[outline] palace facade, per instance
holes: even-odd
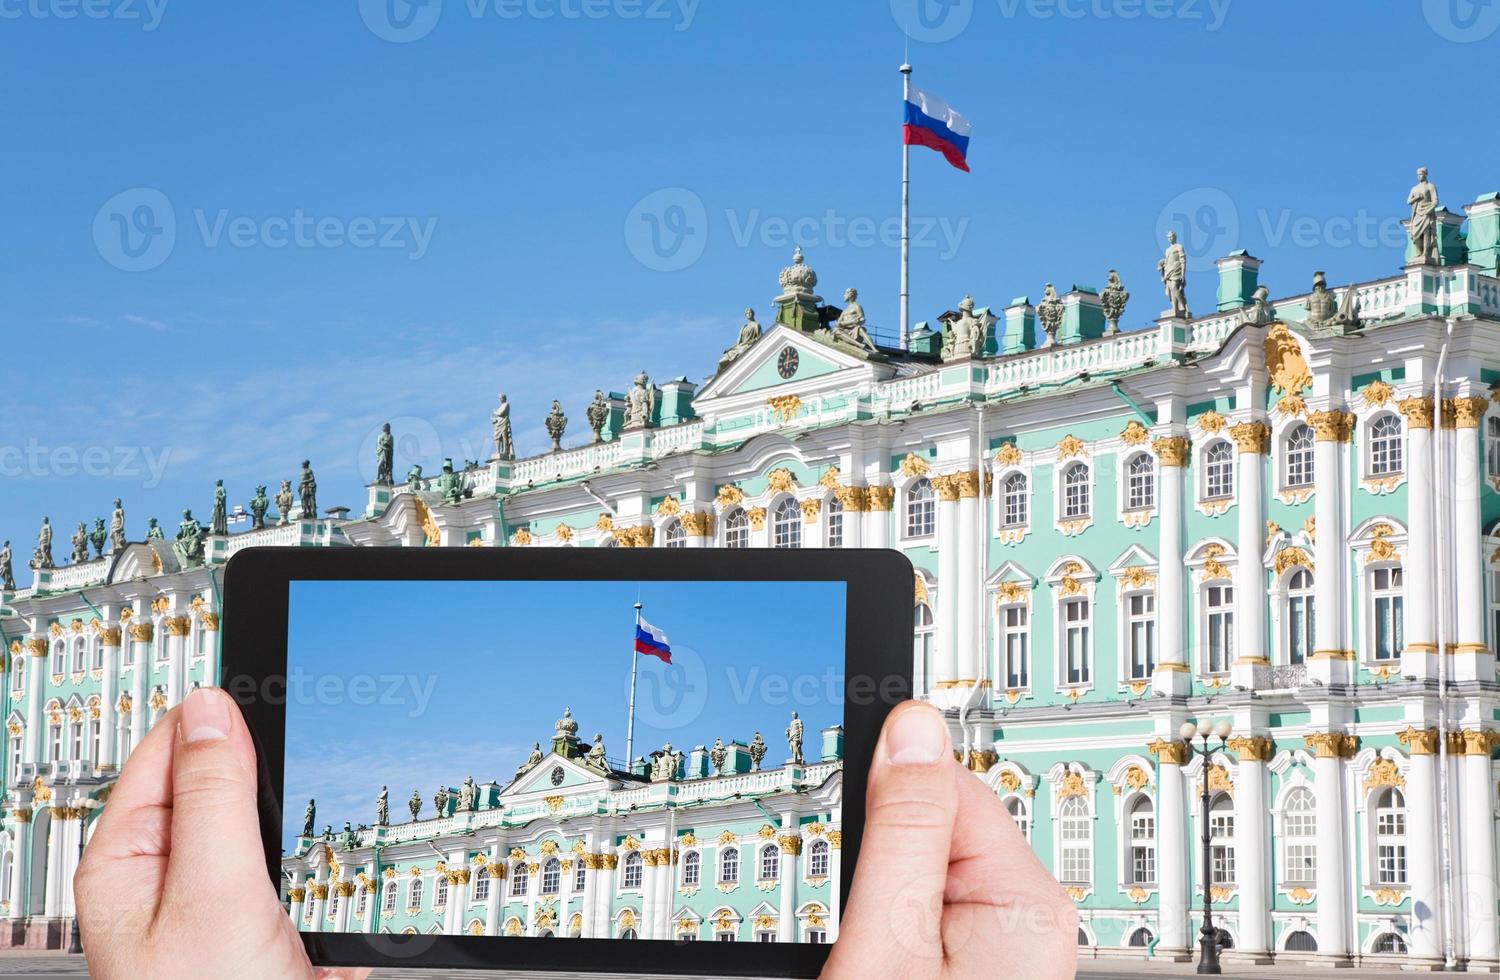
[[[444,480],[374,485],[359,516],[290,513],[285,524],[207,539],[203,565],[183,569],[166,541],[129,544],[102,559],[38,572],[28,587],[0,595],[8,648],[0,883],[11,943],[55,944],[72,914],[71,879],[83,831],[131,747],[161,711],[216,675],[220,569],[233,552],[249,546],[898,548],[914,562],[914,669],[921,694],[947,712],[962,760],[997,793],[1079,907],[1084,955],[1188,956],[1208,892],[1234,957],[1427,966],[1451,956],[1474,969],[1500,967],[1496,864],[1496,644],[1500,642],[1500,198],[1490,193],[1459,213],[1435,212],[1435,251],[1378,280],[1271,300],[1259,286],[1259,260],[1240,252],[1221,259],[1215,301],[1189,295],[1199,314],[1118,331],[1120,293],[1083,287],[995,309],[966,305],[914,330],[904,350],[873,350],[814,293],[818,278],[800,258],[781,273],[774,325],[745,329],[708,382],[645,383],[603,400],[597,442],[523,459],[497,458]],[[557,752],[510,787],[486,785],[476,810],[360,832],[354,842],[305,838],[287,864],[289,912],[318,927],[571,935],[680,935],[686,908],[698,937],[804,939],[836,930],[837,904],[810,857],[821,840],[837,861],[838,781],[827,762],[724,775],[684,771],[660,782],[584,766]],[[1232,722],[1231,736],[1188,746],[1177,735],[1184,721]],[[738,894],[717,889],[716,868],[733,849],[741,867]],[[1202,867],[1200,794],[1207,783],[1210,861]],[[734,781],[746,798],[692,810]],[[749,877],[780,862],[774,885]],[[531,785],[561,769],[560,790]]]

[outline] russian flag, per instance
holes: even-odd
[[[634,646],[635,652],[656,657],[667,664],[671,664],[671,652],[666,634],[642,620],[637,623]]]
[[[941,152],[950,164],[965,172],[969,171],[966,158],[972,127],[969,121],[940,98],[912,86],[904,105],[903,141],[905,145],[924,146]]]

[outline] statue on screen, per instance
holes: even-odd
[[[629,429],[650,426],[656,405],[656,392],[646,372],[642,371],[636,378],[626,397],[624,428]]]
[[[437,481],[437,488],[441,493],[444,504],[451,505],[458,504],[463,497],[464,477],[455,471],[455,467],[451,458],[446,458],[442,468],[442,472]]]
[[[352,850],[357,846],[358,834],[354,831],[350,822],[346,821],[345,826],[341,835],[341,844],[344,850]]]
[[[492,414],[493,435],[496,447],[496,460],[506,461],[514,459],[514,451],[512,425],[510,417],[510,408],[506,394],[500,393],[499,404]]]
[[[386,826],[389,822],[389,794],[387,785],[382,785],[381,790],[376,802],[376,808],[377,812],[376,821],[377,826]]]
[[[857,300],[857,290],[851,287],[844,294],[845,307],[838,317],[833,329],[836,338],[863,349],[874,354],[877,349],[875,344],[865,327],[866,318],[862,307]]]
[[[114,499],[109,531],[110,535],[110,548],[113,553],[117,553],[123,550],[126,544],[124,521],[124,513],[121,498]]]
[[[104,518],[96,518],[90,536],[90,542],[93,546],[96,559],[102,558],[108,538]]]
[[[165,537],[164,532],[159,526],[157,518],[152,517],[148,519],[148,526],[146,536],[146,540],[164,540]]]
[[[301,517],[307,519],[316,518],[317,514],[316,494],[317,490],[317,483],[308,460],[303,460],[298,489],[301,505]]]
[[[216,481],[213,504],[211,512],[210,533],[217,535],[228,535],[227,512],[227,496],[222,479]]]
[[[413,793],[408,802],[408,806],[414,821],[417,820],[423,805],[423,801],[419,790],[414,789]]]
[[[309,799],[304,810],[304,819],[302,836],[309,838],[313,836],[313,830],[315,822],[316,810],[316,806],[315,799]]]
[[[752,762],[754,770],[759,771],[763,760],[767,752],[768,747],[761,734],[758,730],[754,735],[749,747],[749,752]]]
[[[1439,265],[1438,233],[1436,213],[1439,207],[1438,191],[1428,178],[1428,170],[1424,167],[1417,171],[1418,183],[1412,188],[1407,200],[1411,213],[1407,229],[1410,240],[1415,250],[1415,262],[1424,265]]]
[[[283,480],[275,499],[279,517],[278,525],[287,525],[290,521],[291,509],[294,503],[294,495],[291,488],[291,480]]]
[[[9,591],[14,591],[16,587],[13,575],[12,556],[9,540],[5,540],[0,549],[0,590]]]
[[[377,468],[374,483],[379,486],[389,486],[393,483],[394,441],[389,422],[384,422],[377,440],[375,451]]]
[[[1167,237],[1169,243],[1163,258],[1158,264],[1158,270],[1168,299],[1172,308],[1171,317],[1178,319],[1187,319],[1191,316],[1186,299],[1185,286],[1185,278],[1187,261],[1185,249],[1178,242],[1175,231],[1169,231]]]
[[[729,754],[728,748],[723,745],[722,738],[716,738],[712,749],[709,754],[715,773],[722,775],[724,773]]]
[[[795,710],[792,714],[792,720],[785,733],[788,743],[790,754],[790,763],[796,765],[805,765],[803,750],[803,723]]]
[[[610,415],[610,407],[601,390],[596,390],[595,397],[585,411],[585,415],[594,436],[593,442],[597,443],[602,441],[602,433]]]
[[[38,542],[34,550],[30,565],[34,569],[50,569],[54,567],[52,552],[53,534],[49,518],[44,516],[38,536]]]
[[[736,343],[724,351],[718,363],[718,371],[722,371],[747,351],[760,337],[762,333],[761,327],[756,320],[753,309],[748,308],[744,311],[745,321],[740,330]]]
[[[606,756],[606,750],[603,741],[602,733],[595,733],[592,746],[585,757],[587,764],[602,771],[608,771]]]
[[[192,516],[191,509],[184,511],[173,546],[181,567],[185,569],[199,567],[204,563],[203,532],[202,525]]]
[[[257,485],[255,496],[250,501],[248,505],[252,519],[252,530],[264,529],[266,525],[265,516],[270,504],[265,485]]]

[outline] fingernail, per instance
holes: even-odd
[[[183,703],[179,723],[183,743],[191,743],[222,740],[227,737],[230,725],[229,705],[223,695],[210,689],[200,688],[190,693]]]
[[[901,766],[934,764],[949,751],[950,743],[946,725],[941,714],[928,706],[904,710],[895,720],[887,736],[887,757],[892,764]]]

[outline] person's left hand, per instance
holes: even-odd
[[[238,707],[220,689],[196,689],[154,726],[128,759],[87,846],[73,884],[89,974],[97,980],[228,977],[244,980],[327,977],[364,978],[370,971],[314,969],[268,875],[257,816],[256,763],[254,749]]]

